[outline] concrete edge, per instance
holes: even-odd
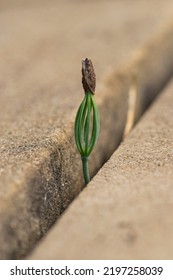
[[[173,142],[172,138],[173,132],[172,124],[173,120],[172,109],[173,97],[172,93],[173,89],[173,79],[158,99],[146,113],[131,133],[113,154],[110,159],[100,170],[90,183],[70,206],[50,231],[29,256],[28,259],[32,260],[45,259],[67,259],[86,259],[115,259],[151,259],[155,260],[172,259],[173,255],[173,228],[172,217],[170,214],[173,210],[173,175],[172,171],[173,163],[172,150]]]

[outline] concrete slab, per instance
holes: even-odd
[[[61,217],[59,221],[50,231],[30,256],[29,259],[173,259],[173,223],[171,214],[173,210],[173,112],[173,80],[152,107],[148,110],[134,129],[89,184]]]
[[[80,159],[74,144],[73,127],[75,114],[83,96],[80,73],[81,69],[81,59],[87,56],[93,60],[97,77],[97,86],[96,98],[100,109],[101,121],[101,132],[99,140],[91,159],[91,170],[92,176],[108,158],[121,141],[126,121],[128,106],[128,94],[133,75],[137,75],[137,103],[135,120],[137,121],[142,113],[170,78],[173,72],[173,29],[171,24],[159,35],[152,39],[150,43],[142,48],[143,43],[162,29],[162,25],[172,13],[172,1],[141,1],[133,0],[133,5],[127,5],[127,1],[88,1],[84,3],[80,1],[43,1],[18,1],[1,1],[2,5],[0,12],[0,42],[1,46],[0,81],[0,197],[0,259],[21,258],[34,246],[35,242],[41,238],[83,187],[83,183]],[[111,73],[103,83],[103,78],[109,72]],[[136,49],[134,56],[130,54]],[[126,59],[127,63],[123,64]]]

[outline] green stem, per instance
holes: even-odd
[[[83,171],[85,183],[88,184],[90,181],[89,169],[88,164],[88,157],[82,156],[81,159],[82,159]]]

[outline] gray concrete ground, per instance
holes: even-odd
[[[77,108],[83,97],[80,74],[81,66],[81,59],[87,56],[93,60],[97,77],[97,86],[96,98],[100,109],[101,119],[101,133],[98,143],[91,159],[91,171],[93,175],[108,158],[121,141],[126,121],[128,106],[128,94],[132,77],[137,74],[137,90],[138,94],[135,120],[137,120],[156,95],[157,95],[173,73],[173,31],[172,24],[165,24],[172,15],[172,1],[142,1],[133,0],[131,5],[127,5],[128,1],[38,1],[0,1],[0,43],[1,47],[0,80],[0,171],[0,258],[22,258],[46,232],[58,217],[81,190],[83,185],[80,159],[74,144],[73,131],[74,118]],[[147,41],[154,36],[148,45],[141,47]],[[104,76],[108,76],[107,80],[102,81]],[[169,26],[164,30],[163,25]],[[131,56],[136,48],[135,54]]]
[[[59,221],[50,231],[31,255],[30,259],[173,259],[173,223],[172,219],[173,203],[173,111],[173,80],[164,91],[157,101],[151,107],[142,118],[131,133],[120,146],[110,159],[101,169],[88,186],[82,192],[61,217]]]

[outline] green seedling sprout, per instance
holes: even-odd
[[[86,59],[82,61],[82,82],[85,94],[84,98],[77,112],[75,123],[75,139],[77,148],[81,156],[82,163],[83,169],[83,173],[84,179],[86,184],[88,184],[90,180],[88,161],[90,155],[93,150],[95,144],[97,140],[99,133],[99,126],[100,126],[98,109],[94,99],[96,80],[94,71],[92,61],[86,58]]]

